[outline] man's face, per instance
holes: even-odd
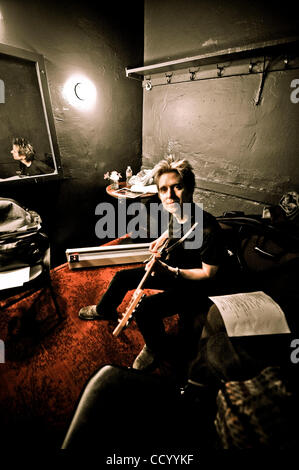
[[[19,146],[17,145],[13,145],[13,147],[11,151],[12,157],[13,155],[14,160],[21,160],[22,158],[22,157],[19,153]]]
[[[159,196],[163,205],[164,209],[171,213],[176,213],[181,205],[186,202],[192,202],[192,193],[186,189],[183,185],[181,178],[177,172],[172,171],[162,174],[158,182],[158,188]]]

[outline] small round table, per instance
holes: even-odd
[[[106,187],[106,192],[111,196],[120,199],[138,199],[149,198],[156,195],[156,193],[149,192],[145,193],[136,193],[132,191],[128,187],[125,182],[120,182],[119,184],[119,188],[117,189],[113,189],[113,184],[110,184],[110,185]]]
[[[128,187],[125,182],[119,182],[119,189],[113,189],[112,184],[106,187],[106,192],[111,196],[119,200],[119,204],[128,204],[129,201],[134,202],[139,202],[145,206],[147,211],[147,217],[146,224],[140,228],[144,233],[144,236],[139,240],[142,242],[149,241],[153,240],[149,238],[150,228],[152,223],[150,215],[150,203],[155,202],[160,203],[157,193],[150,193],[152,192],[144,193],[138,193],[130,192]],[[136,239],[135,243],[139,241]]]

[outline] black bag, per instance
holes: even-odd
[[[6,198],[0,198],[0,272],[29,266],[33,266],[42,262],[45,253],[49,245],[47,236],[42,231],[42,221],[40,216],[35,211],[26,209],[15,200]]]
[[[299,258],[299,232],[296,226],[291,223],[282,225],[275,225],[271,222],[258,216],[232,215],[219,216],[217,219],[226,236],[227,248],[233,259],[237,268],[244,273],[261,273],[282,267],[292,260]]]
[[[226,294],[232,294],[242,292],[263,291],[271,297],[278,303],[284,312],[291,332],[297,337],[299,331],[298,306],[299,301],[298,284],[299,258],[299,244],[296,229],[288,230],[284,227],[277,227],[263,219],[251,217],[239,214],[235,215],[231,214],[216,218],[224,231],[227,248],[231,255],[231,274]],[[215,304],[210,310],[205,320],[205,326],[208,336],[199,340],[198,351],[189,367],[189,378],[197,382],[210,384],[218,388],[223,381],[240,380],[270,364],[278,364],[284,367],[289,363],[289,335],[258,335],[254,337],[228,338],[223,320]]]

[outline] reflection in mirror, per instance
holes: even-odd
[[[37,158],[36,153],[34,148],[30,142],[23,138],[14,138],[12,144],[12,148],[11,152],[12,156],[15,161],[19,162],[19,169],[15,172],[21,176],[32,176],[48,174],[54,172],[53,158],[50,155],[48,161],[46,161],[46,156],[42,159]]]
[[[50,178],[61,176],[60,161],[52,112],[43,57],[37,54],[0,44],[0,182],[19,181],[32,178]]]

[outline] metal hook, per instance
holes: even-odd
[[[195,80],[196,76],[196,74],[199,70],[199,66],[198,68],[191,70],[193,69],[189,69],[190,76],[190,80],[192,81]]]
[[[289,64],[289,58],[286,56],[284,59],[284,67],[287,68],[288,68]]]
[[[266,62],[266,57],[264,56],[263,68],[263,72],[262,73],[259,87],[255,100],[255,105],[259,105],[261,100],[263,90],[267,72],[267,70],[270,64],[270,60],[267,65]]]
[[[218,68],[217,75],[218,77],[222,77],[222,73],[223,73],[224,66],[219,66],[217,63],[217,70]]]
[[[167,81],[168,84],[172,83],[171,82],[172,77],[173,73],[171,72],[166,73],[168,72],[165,73],[165,74]]]
[[[148,92],[149,91],[152,89],[151,77],[146,77],[146,81],[145,88]]]
[[[250,62],[249,67],[249,71],[248,69],[249,73],[252,73],[253,71],[254,66],[258,65],[257,64],[257,62]]]

